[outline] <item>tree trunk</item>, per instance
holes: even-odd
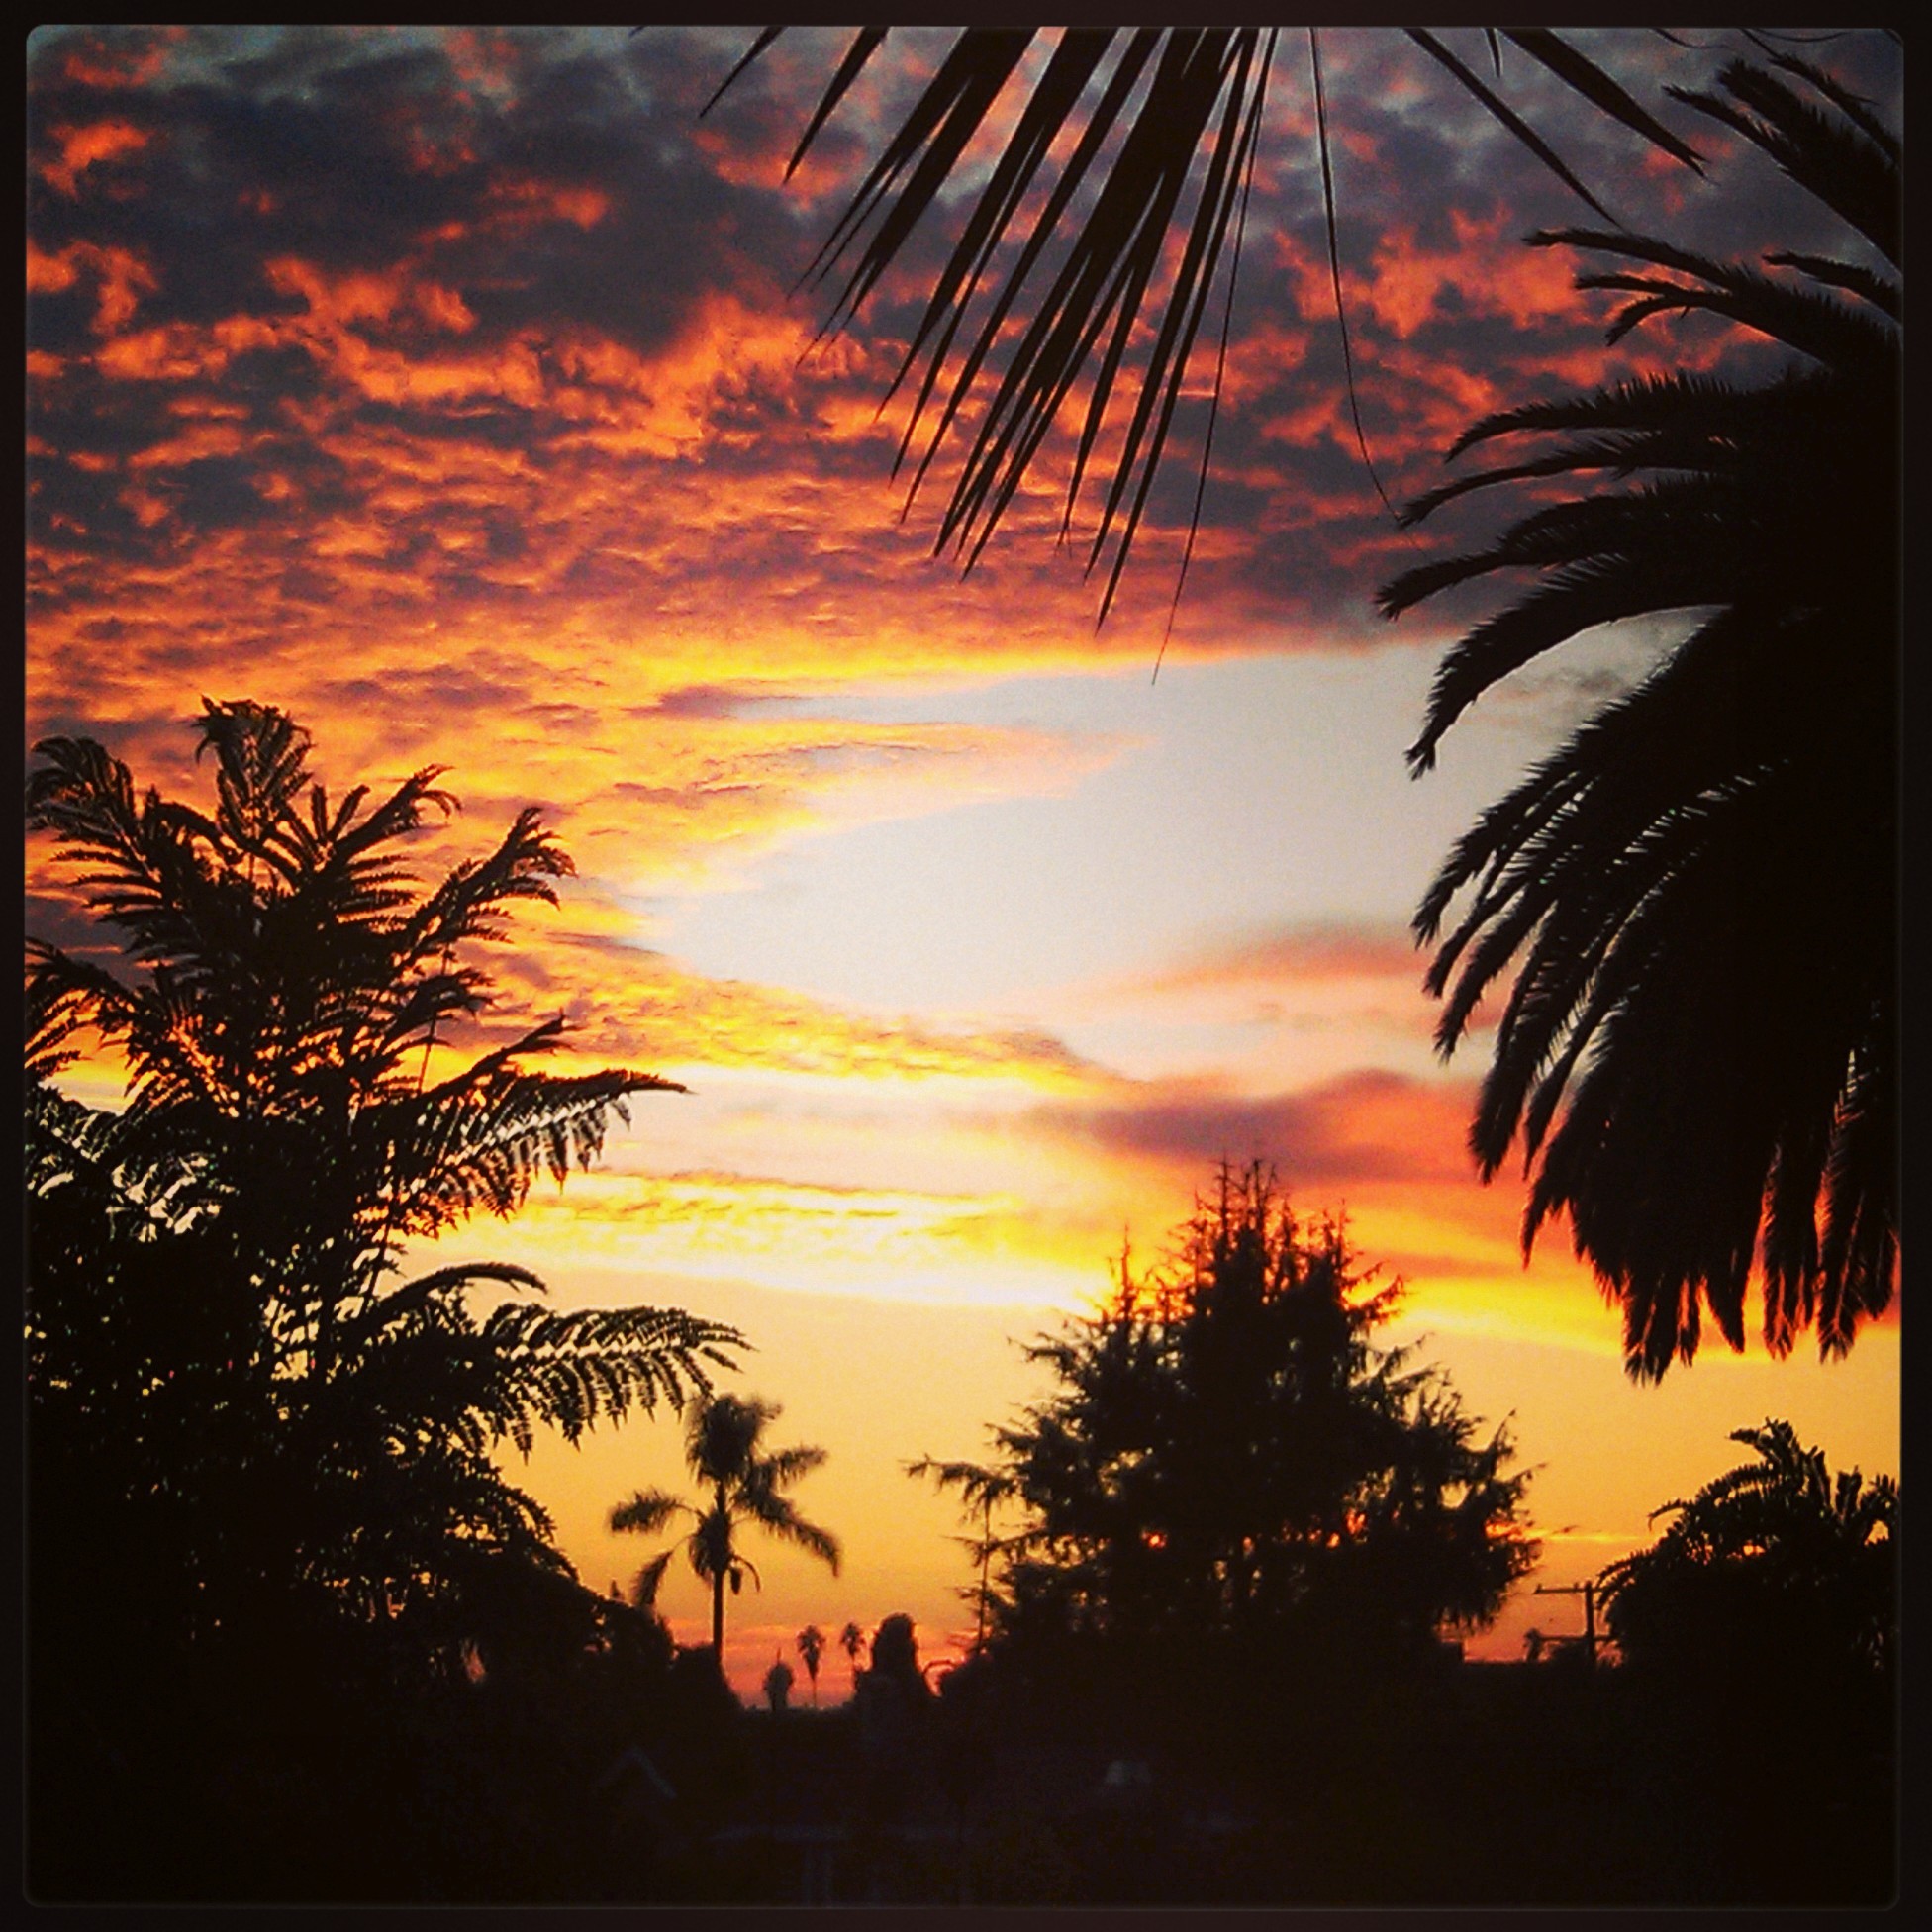
[[[713,1616],[712,1641],[715,1659],[722,1681],[724,1677],[723,1639],[726,1573],[731,1567],[727,1552],[722,1549],[719,1554],[726,1559],[720,1564],[713,1578]],[[727,1499],[724,1483],[717,1484],[715,1505],[719,1520],[728,1525]]]

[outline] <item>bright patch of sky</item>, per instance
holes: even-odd
[[[1406,642],[1372,652],[1280,655],[1080,675],[880,690],[789,702],[798,712],[871,722],[967,724],[1115,740],[1118,749],[1064,796],[1018,795],[831,825],[785,840],[752,866],[750,883],[652,901],[653,940],[695,970],[718,977],[760,975],[845,1007],[1052,1025],[1073,1049],[1130,1072],[1241,1045],[1241,1027],[1198,1022],[1163,1042],[1096,1008],[1096,992],[1171,966],[1190,952],[1264,932],[1344,922],[1402,925],[1451,841],[1576,715],[1578,680],[1628,675],[1642,644],[1609,639],[1565,674],[1472,713],[1449,737],[1437,771],[1411,780],[1402,756],[1419,724],[1438,647]]]

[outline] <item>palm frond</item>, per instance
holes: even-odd
[[[941,200],[968,148],[1015,87],[1023,90],[989,175],[968,196],[962,228],[934,281],[887,396],[918,377],[894,470],[913,460],[908,511],[970,400],[985,405],[940,518],[935,546],[971,571],[1063,419],[1076,442],[1060,532],[1069,535],[1089,473],[1105,461],[1087,570],[1107,564],[1099,617],[1110,612],[1167,448],[1210,290],[1224,275],[1231,312],[1245,200],[1279,29],[1061,29],[1047,58],[1022,79],[1034,29],[986,27],[961,30],[879,152],[807,272],[808,280],[843,275],[821,337],[846,326]],[[1518,48],[1623,129],[1685,165],[1699,166],[1699,156],[1597,63],[1546,29],[1504,30]],[[1434,35],[1416,28],[1408,38],[1599,216],[1607,210],[1539,134]],[[885,39],[875,27],[853,37],[815,105],[786,171],[790,175]],[[1215,365],[1181,583],[1192,558],[1225,358]],[[766,28],[707,104],[706,113],[780,33]],[[1056,242],[1061,265],[1043,289],[1033,278]],[[1069,237],[1066,217],[1083,190],[1087,209]],[[1011,239],[1013,265],[996,275],[996,257]],[[1502,40],[1486,30],[1498,79]],[[1091,377],[1084,408],[1075,399],[1079,376]]]
[[[607,1524],[612,1531],[654,1535],[660,1533],[681,1514],[696,1514],[687,1504],[667,1492],[653,1489],[635,1492],[628,1500],[613,1507]]]
[[[1504,37],[1599,110],[1643,138],[1648,143],[1697,173],[1703,173],[1703,160],[1696,150],[1641,106],[1610,74],[1547,28],[1501,29]]]
[[[842,1559],[842,1546],[834,1534],[801,1516],[789,1498],[767,1495],[746,1499],[746,1515],[768,1533],[803,1550],[825,1564],[834,1575],[838,1574]]]
[[[654,1608],[658,1591],[675,1551],[666,1550],[642,1566],[633,1581],[631,1598],[633,1605],[642,1611]],[[614,1522],[613,1527],[621,1526]]]
[[[1532,588],[1478,624],[1442,659],[1410,765],[1425,770],[1450,724],[1509,673],[1581,632],[1622,618],[1675,615],[1684,630],[1645,679],[1602,711],[1482,817],[1454,847],[1416,910],[1414,932],[1437,947],[1424,984],[1444,1002],[1436,1044],[1453,1053],[1489,992],[1512,975],[1469,1138],[1485,1178],[1520,1143],[1529,1180],[1522,1243],[1559,1211],[1625,1318],[1626,1366],[1649,1378],[1695,1354],[1704,1313],[1740,1348],[1746,1292],[1762,1282],[1764,1338],[1779,1353],[1808,1326],[1831,1354],[1889,1300],[1896,1259],[1891,1070],[1895,1051],[1896,512],[1896,286],[1880,273],[1811,254],[1769,257],[1804,279],[1777,279],[1650,238],[1573,229],[1536,237],[1645,265],[1578,279],[1633,298],[1612,322],[1611,337],[1657,314],[1703,309],[1769,336],[1809,360],[1750,389],[1682,373],[1497,412],[1470,426],[1452,455],[1499,438],[1542,435],[1545,443],[1429,492],[1408,507],[1414,523],[1460,496],[1573,476],[1624,484],[1530,509],[1484,546],[1405,571],[1381,593],[1388,613],[1498,573],[1526,573]],[[1818,147],[1819,116],[1727,71],[1726,87],[1766,113],[1738,126],[1802,180],[1849,176],[1884,150],[1864,135]]]
[[[1809,83],[1838,110],[1835,118],[1820,111],[1766,69],[1744,61],[1732,61],[1717,77],[1724,94],[1674,88],[1667,90],[1686,105],[1730,128],[1771,157],[1787,174],[1869,241],[1894,266],[1900,259],[1899,145],[1863,104],[1809,64],[1785,55],[1775,64]]]
[[[1446,69],[1488,112],[1550,171],[1591,208],[1606,220],[1615,219],[1539,134],[1434,35],[1421,28],[1404,29],[1409,39]]]

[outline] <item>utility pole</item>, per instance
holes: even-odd
[[[1597,1586],[1595,1580],[1590,1579],[1580,1584],[1565,1586],[1537,1586],[1532,1594],[1582,1595],[1585,1609],[1585,1630],[1582,1640],[1584,1645],[1587,1665],[1594,1670],[1596,1662],[1597,1640],[1595,1613],[1595,1594]]]

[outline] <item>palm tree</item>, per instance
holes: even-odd
[[[538,1423],[576,1439],[598,1419],[684,1399],[742,1337],[677,1310],[634,1308],[557,1314],[514,1299],[479,1319],[469,1305],[476,1290],[541,1291],[528,1269],[476,1262],[400,1280],[402,1245],[520,1206],[534,1174],[588,1164],[628,1096],[673,1084],[627,1068],[564,1079],[531,1066],[562,1033],[551,1019],[430,1079],[433,1052],[490,1006],[490,979],[475,955],[521,901],[551,900],[570,863],[530,810],[493,850],[419,895],[395,850],[432,812],[455,808],[430,768],[373,802],[364,786],[336,801],[309,775],[309,734],[273,707],[205,702],[198,746],[215,764],[215,811],[137,792],[130,770],[93,739],[48,738],[27,786],[28,816],[114,945],[115,957],[28,942],[28,1383],[36,1468],[54,1506],[36,1523],[53,1537],[83,1493],[120,1524],[104,1545],[153,1551],[152,1601],[180,1584],[159,1648],[306,1603],[362,1626],[420,1628],[445,1658],[461,1643],[464,1605],[505,1598],[504,1564],[569,1575],[542,1507],[508,1482],[489,1452],[506,1439],[528,1454]],[[82,1105],[56,1084],[88,1033],[126,1070],[128,1101],[118,1112]]]
[[[1746,1649],[1786,1668],[1821,1663],[1884,1676],[1895,1651],[1897,1485],[1885,1475],[1867,1483],[1858,1470],[1829,1472],[1822,1451],[1802,1446],[1788,1420],[1769,1420],[1761,1427],[1735,1430],[1729,1438],[1753,1450],[1757,1459],[1722,1473],[1688,1499],[1672,1500],[1652,1514],[1675,1517],[1658,1543],[1607,1568],[1601,1580],[1611,1632],[1632,1662],[1685,1660],[1701,1669],[1716,1655]]]
[[[823,1632],[814,1623],[798,1632],[795,1643],[808,1671],[815,1708],[817,1703],[817,1686],[820,1664],[826,1642]]]
[[[739,1547],[739,1526],[753,1524],[822,1561],[837,1575],[841,1549],[834,1535],[801,1516],[783,1491],[827,1460],[823,1448],[804,1446],[768,1451],[760,1447],[766,1426],[782,1411],[776,1403],[720,1393],[693,1406],[687,1423],[686,1464],[708,1496],[703,1507],[693,1505],[661,1489],[640,1490],[610,1512],[611,1529],[655,1536],[680,1517],[691,1517],[694,1526],[682,1544],[693,1571],[712,1591],[712,1649],[722,1672],[725,1589],[737,1595],[747,1575],[758,1585],[757,1571]],[[665,1551],[641,1568],[632,1590],[638,1607],[651,1606],[675,1549]]]
[[[841,1631],[839,1641],[848,1659],[855,1684],[858,1672],[858,1657],[865,1644],[864,1632],[856,1620],[849,1620]]]
[[[1656,316],[1707,312],[1770,339],[1800,359],[1750,387],[1684,372],[1505,411],[1473,425],[1450,454],[1498,439],[1544,438],[1511,461],[1442,486],[1408,508],[1411,523],[1471,491],[1602,475],[1629,485],[1539,504],[1485,548],[1411,569],[1382,593],[1388,614],[1499,570],[1534,573],[1530,592],[1478,625],[1443,660],[1411,765],[1426,770],[1453,721],[1511,670],[1595,625],[1675,615],[1683,641],[1476,823],[1443,865],[1414,920],[1419,939],[1437,940],[1453,901],[1469,896],[1429,968],[1429,990],[1448,995],[1436,1041],[1450,1055],[1497,976],[1515,967],[1470,1142],[1487,1178],[1520,1135],[1532,1176],[1522,1242],[1559,1209],[1624,1315],[1628,1367],[1651,1378],[1696,1351],[1701,1304],[1734,1349],[1743,1347],[1743,1301],[1755,1261],[1763,1273],[1765,1340],[1781,1354],[1809,1323],[1832,1354],[1889,1301],[1897,1261],[1895,1181],[1899,319],[1898,143],[1862,104],[1813,67],[1781,58],[1785,76],[1734,63],[1717,94],[1678,96],[1766,152],[1869,245],[1867,260],[1775,253],[1762,271],[1632,235],[1571,229],[1531,238],[1613,257],[1578,284],[1627,295],[1610,339]]]
[[[992,1517],[997,1506],[1019,1498],[1022,1487],[1012,1471],[965,1461],[940,1461],[925,1457],[906,1466],[909,1477],[930,1476],[938,1488],[958,1490],[966,1513],[980,1516],[980,1535],[964,1539],[979,1565],[979,1582],[970,1594],[976,1602],[976,1627],[973,1655],[980,1655],[987,1647],[993,1598],[990,1578],[991,1558],[1010,1545],[992,1534]]]
[[[1413,768],[1478,693],[1544,649],[1607,620],[1704,613],[1667,662],[1481,821],[1446,862],[1415,922],[1431,941],[1460,892],[1473,895],[1427,982],[1449,996],[1438,1043],[1452,1051],[1487,985],[1518,968],[1471,1142],[1489,1177],[1520,1133],[1532,1178],[1523,1241],[1557,1210],[1624,1312],[1627,1365],[1648,1378],[1694,1356],[1704,1307],[1735,1348],[1754,1261],[1765,1284],[1764,1335],[1778,1353],[1809,1324],[1832,1354],[1888,1302],[1896,1269],[1895,764],[1899,420],[1898,142],[1863,101],[1764,34],[1746,33],[1765,64],[1730,63],[1712,93],[1671,88],[1675,101],[1757,146],[1856,233],[1867,260],[1774,252],[1763,270],[1709,260],[1610,223],[1535,237],[1619,258],[1582,284],[1629,295],[1611,338],[1659,314],[1709,313],[1794,350],[1803,366],[1748,389],[1686,374],[1487,418],[1456,446],[1541,433],[1567,441],[1424,496],[1406,522],[1474,490],[1598,471],[1644,481],[1529,515],[1487,551],[1409,571],[1383,594],[1389,614],[1497,569],[1541,572],[1531,596],[1473,631],[1443,665]],[[1278,49],[1274,29],[1067,31],[1025,79],[1029,30],[964,30],[866,176],[807,277],[844,273],[826,330],[842,327],[894,263],[1011,83],[1020,110],[992,167],[965,183],[966,217],[893,382],[917,388],[900,453],[916,493],[972,401],[983,406],[936,538],[970,569],[1065,412],[1079,416],[1061,534],[1091,479],[1104,493],[1087,566],[1108,565],[1103,620],[1136,531],[1221,265],[1231,294],[1263,99]],[[1506,44],[1674,161],[1701,170],[1703,158],[1569,42],[1542,28],[1489,33],[1497,78]],[[1605,206],[1449,44],[1420,28],[1407,36],[1599,215]],[[1345,369],[1349,364],[1317,35],[1307,50]],[[867,28],[849,46],[792,158],[798,162],[885,36]],[[768,29],[725,84],[770,45]]]

